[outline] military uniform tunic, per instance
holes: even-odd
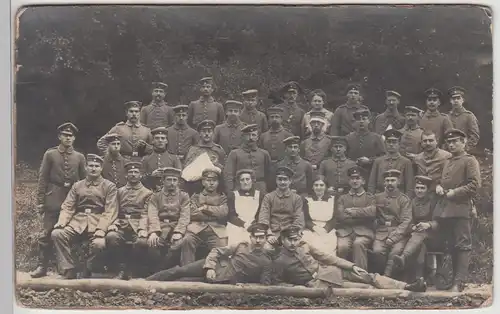
[[[142,160],[142,169],[145,176],[151,175],[154,170],[165,167],[170,167],[180,169],[182,168],[181,162],[177,156],[169,153],[168,151],[153,151],[150,155],[144,156]]]
[[[302,142],[300,148],[301,156],[312,164],[314,170],[318,169],[320,164],[328,155],[330,150],[331,144],[331,138],[324,134],[317,137],[313,135]]]
[[[385,146],[380,135],[376,133],[372,132],[359,133],[355,132],[352,132],[346,136],[346,138],[348,145],[347,157],[352,160],[356,161],[359,157],[367,157],[373,161],[376,158],[380,156],[385,154]]]
[[[213,97],[210,96],[208,99],[201,97],[197,100],[190,103],[188,109],[188,121],[190,125],[195,129],[199,123],[204,120],[212,120],[218,125],[223,123],[225,119],[225,114],[224,109],[221,103],[215,101]]]
[[[441,145],[443,140],[444,133],[449,129],[453,128],[453,125],[448,115],[441,113],[437,111],[433,112],[426,111],[420,120],[420,127],[425,130],[430,130],[434,132],[439,145]]]
[[[190,202],[189,195],[185,192],[178,189],[170,191],[163,189],[155,194],[154,193],[148,205],[148,233],[158,233],[163,240],[163,246],[173,233],[185,234],[187,226],[190,222]]]
[[[303,195],[308,193],[312,187],[313,182],[313,169],[311,163],[299,157],[295,161],[287,156],[281,160],[276,163],[276,168],[279,167],[284,166],[288,167],[294,171],[294,174],[292,178],[292,183],[290,187],[292,190],[296,190],[296,194]]]
[[[368,192],[373,194],[384,192],[384,172],[388,170],[395,169],[401,171],[400,182],[399,189],[408,196],[413,195],[413,190],[414,174],[412,162],[407,158],[398,153],[397,155],[391,156],[387,155],[376,158],[373,164],[368,182]]]
[[[282,158],[285,151],[286,146],[283,142],[283,140],[289,137],[293,136],[293,134],[281,127],[277,130],[271,129],[261,135],[259,139],[259,147],[267,151],[270,155],[272,161],[276,161]]]
[[[335,136],[345,136],[354,131],[353,125],[355,121],[353,115],[354,112],[360,109],[370,109],[363,105],[359,104],[352,106],[344,104],[337,108],[334,112],[332,120],[332,124],[330,130],[330,135]]]
[[[241,129],[246,125],[241,121],[236,124],[230,124],[229,121],[215,127],[214,132],[214,142],[218,144],[223,148],[225,152],[230,152],[235,149],[241,146],[242,142],[242,135]]]
[[[150,104],[141,108],[140,115],[140,123],[152,130],[158,127],[169,127],[174,123],[175,115],[171,106],[167,105],[164,101],[158,104],[153,102]]]
[[[167,129],[167,137],[168,141],[167,145],[167,149],[170,153],[178,156],[182,160],[184,159],[191,146],[196,145],[199,141],[199,135],[197,131],[187,125],[179,125],[175,124]]]
[[[112,182],[119,188],[123,187],[127,182],[126,175],[126,171],[124,165],[128,162],[123,156],[119,155],[114,158],[111,154],[107,153],[104,158],[104,162],[102,168],[102,176],[106,179]]]
[[[391,111],[387,110],[386,111],[376,116],[373,122],[373,131],[378,134],[383,134],[386,130],[389,125],[392,125],[392,129],[400,129],[404,127],[405,121],[405,117],[398,112],[394,116]]]
[[[152,147],[149,145],[140,148],[138,144],[140,140],[144,140],[147,144],[151,144],[152,140],[152,136],[149,128],[139,123],[133,124],[128,121],[126,122],[120,122],[113,127],[107,134],[116,133],[120,136],[121,146],[120,152],[125,158],[134,157],[141,157],[148,154],[152,151]],[[108,145],[105,139],[106,134],[97,141],[97,146],[104,155],[108,146]]]
[[[257,124],[259,128],[259,134],[262,134],[268,130],[268,121],[266,115],[262,112],[256,109],[252,110],[248,110],[247,108],[244,108],[241,113],[240,116],[240,120],[244,123],[248,125],[249,124]]]
[[[267,189],[266,184],[269,180],[269,173],[271,169],[271,159],[268,152],[258,147],[253,148],[245,147],[233,150],[229,154],[223,171],[226,187],[228,191],[234,190],[236,186],[234,182],[237,171],[243,169],[252,169],[255,173],[256,183],[256,188],[260,190],[261,192],[266,193]]]
[[[303,138],[310,135],[312,131],[310,124],[311,116],[311,112],[317,110],[312,110],[306,113],[305,114],[302,123],[302,134]],[[322,131],[326,134],[330,134],[330,130],[332,123],[333,116],[333,112],[330,111],[324,108],[323,108],[319,111],[323,113],[324,113],[327,122],[323,127]]]
[[[470,111],[462,107],[461,109],[457,110],[453,110],[449,113],[449,117],[453,125],[453,127],[462,131],[467,135],[467,149],[475,147],[478,143],[480,137],[480,133],[478,121],[475,115]]]
[[[423,129],[418,126],[414,129],[410,129],[407,125],[405,127],[399,130],[402,134],[400,142],[400,152],[405,156],[409,153],[414,154],[419,154],[422,150],[421,144],[421,140]]]
[[[451,157],[451,153],[442,149],[437,148],[434,152],[429,155],[427,155],[425,151],[420,153],[414,158],[414,162],[416,166],[416,175],[421,175],[430,177],[433,181],[431,186],[431,190],[435,190],[436,185],[440,182],[444,165],[447,159]]]
[[[282,116],[282,126],[293,134],[297,136],[301,136],[301,130],[302,120],[305,114],[303,110],[295,103],[290,104],[286,103],[281,103],[283,104],[277,105],[283,109]]]
[[[292,226],[303,228],[305,227],[305,223],[303,207],[303,199],[297,194],[289,190],[285,192],[281,192],[280,190],[276,190],[265,195],[258,215],[258,222],[268,226],[271,233],[277,234],[282,230]]]
[[[356,162],[353,161],[344,157],[340,159],[329,158],[322,161],[319,168],[318,174],[325,176],[327,187],[333,187],[335,191],[341,188],[346,192],[349,188],[349,179],[347,174],[347,170],[355,166],[356,166]]]

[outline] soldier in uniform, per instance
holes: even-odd
[[[456,86],[449,89],[448,93],[450,98],[452,109],[449,114],[450,119],[454,128],[458,129],[464,132],[467,136],[467,143],[466,150],[469,151],[476,146],[479,140],[480,136],[480,132],[477,117],[470,111],[465,109],[463,105],[465,100],[464,101],[465,89],[462,87]]]
[[[478,162],[475,157],[465,152],[467,136],[463,131],[456,129],[450,129],[445,134],[445,140],[448,148],[452,156],[446,161],[439,184],[436,188],[436,194],[441,197],[436,207],[435,212],[440,230],[444,232],[452,255],[454,274],[454,280],[451,291],[461,291],[468,276],[468,272],[470,253],[472,245],[471,240],[471,226],[470,222],[472,211],[472,200],[481,184],[480,170]]]
[[[259,137],[257,124],[245,126],[242,130],[243,136],[243,144],[241,148],[235,149],[229,153],[224,169],[224,178],[227,190],[227,191],[231,191],[235,189],[234,181],[238,170],[245,169],[250,169],[254,170],[256,177],[255,188],[259,190],[263,193],[266,193],[267,189],[267,184],[271,167],[271,159],[268,152],[262,149],[257,147],[258,137]]]
[[[258,110],[257,107],[259,101],[258,96],[258,91],[255,89],[252,89],[242,92],[243,100],[243,109],[240,116],[240,120],[246,124],[257,124],[259,128],[259,134],[262,134],[268,130],[268,121],[265,113]]]
[[[87,174],[86,178],[73,184],[66,198],[61,206],[61,210],[58,221],[54,226],[51,236],[54,243],[58,266],[59,271],[63,272],[63,276],[67,279],[76,279],[77,273],[75,266],[75,259],[72,250],[72,244],[77,240],[90,239],[90,249],[84,270],[83,277],[91,277],[89,272],[92,268],[92,262],[96,253],[105,248],[105,235],[108,228],[117,217],[118,213],[117,188],[112,182],[103,178],[101,174],[102,170],[103,159],[99,156],[92,154],[87,154]]]
[[[373,164],[368,184],[368,192],[372,194],[381,193],[385,190],[384,183],[385,185],[384,174],[387,170],[396,169],[400,171],[401,175],[399,181],[399,190],[407,195],[411,197],[413,193],[414,172],[412,162],[407,158],[400,154],[400,142],[402,133],[396,129],[389,129],[383,133],[385,139],[386,155],[376,158]]]
[[[242,132],[241,130],[245,125],[239,118],[241,112],[242,104],[241,102],[232,100],[228,100],[225,104],[226,114],[227,118],[224,123],[216,126],[214,132],[214,142],[218,144],[228,153],[237,148],[241,146],[242,142]]]
[[[385,154],[385,146],[381,136],[374,132],[369,131],[368,127],[370,122],[369,118],[370,116],[370,111],[363,108],[353,113],[353,116],[355,120],[354,124],[355,130],[347,135],[346,138],[348,145],[348,150],[347,157],[352,160],[356,161],[358,165],[362,167],[369,172],[373,162],[376,158]]]
[[[202,183],[204,188],[202,192],[192,195],[190,205],[191,208],[190,223],[187,227],[187,232],[181,244],[181,266],[189,264],[196,260],[195,255],[198,248],[203,244],[210,250],[214,248],[226,246],[228,242],[226,227],[228,216],[227,198],[225,194],[218,191],[221,175],[221,170],[217,167],[205,169],[202,174]]]
[[[109,265],[118,266],[118,273],[115,279],[126,280],[130,279],[130,262],[126,262],[134,256],[140,256],[147,248],[147,210],[148,202],[152,194],[150,190],[143,186],[141,182],[141,162],[128,162],[125,166],[127,173],[127,184],[118,189],[117,195],[119,207],[117,219],[109,226],[105,237],[106,247],[109,253]],[[127,250],[126,241],[133,241],[133,252]]]
[[[441,91],[435,88],[430,88],[424,92],[427,96],[426,103],[427,109],[420,120],[420,126],[425,130],[432,130],[436,134],[436,138],[438,142],[438,145],[441,145],[443,140],[443,136],[445,132],[453,127],[452,123],[448,115],[442,113],[438,110],[441,103],[440,99],[442,95]]]
[[[174,123],[174,114],[172,110],[172,107],[165,102],[166,91],[169,85],[159,82],[154,82],[152,85],[152,102],[148,105],[141,108],[140,115],[140,120],[141,124],[151,129],[159,127],[168,127]]]
[[[369,108],[361,104],[361,88],[359,84],[349,84],[347,88],[347,100],[346,104],[339,106],[334,112],[332,120],[332,124],[330,130],[330,135],[335,136],[345,136],[354,131],[355,130],[354,123],[355,122],[354,113],[361,109],[369,110],[367,109]]]
[[[316,175],[320,164],[328,155],[330,150],[331,144],[331,138],[324,133],[324,127],[327,123],[326,117],[323,112],[317,112],[315,111],[311,113],[310,125],[312,129],[312,133],[310,137],[304,140],[301,144],[300,149],[300,153],[303,158],[311,163],[312,167]]]
[[[120,151],[121,155],[128,159],[133,159],[133,161],[140,161],[142,157],[152,152],[152,147],[150,144],[152,140],[150,129],[139,122],[139,115],[141,104],[136,101],[130,101],[124,104],[126,105],[127,122],[120,122],[113,127],[107,134],[114,133],[118,134],[120,136],[121,144],[121,149]],[[98,140],[97,145],[98,148],[104,155],[107,150],[107,143],[105,139],[106,135],[105,135]]]
[[[197,157],[206,152],[209,156],[211,160],[214,164],[225,164],[226,153],[222,147],[214,142],[214,134],[215,122],[210,120],[206,120],[199,123],[197,129],[200,135],[200,140],[198,144],[190,147],[184,162],[184,166],[186,166],[193,162]]]
[[[367,193],[364,188],[365,180],[362,173],[362,167],[354,166],[348,169],[349,184],[350,188],[349,192],[339,197],[333,218],[327,227],[327,231],[335,227],[337,228],[337,255],[342,258],[352,260],[354,264],[363,269],[368,269],[367,250],[370,248],[375,236],[373,229],[373,221],[376,215],[375,199],[373,194]]]
[[[159,127],[152,130],[151,133],[153,137],[153,152],[149,155],[143,157],[142,162],[142,170],[144,174],[143,181],[146,187],[152,190],[156,190],[159,186],[161,189],[162,182],[161,177],[154,176],[154,171],[160,168],[168,167],[177,168],[182,168],[181,163],[178,156],[169,153],[167,149],[168,137],[167,138],[168,129],[164,127]]]
[[[330,134],[330,129],[332,122],[333,116],[333,112],[324,108],[326,101],[326,95],[324,91],[320,89],[316,89],[310,93],[309,98],[310,104],[312,108],[309,112],[305,113],[302,123],[302,137],[305,138],[311,134],[312,130],[310,125],[311,115],[314,112],[322,112],[326,118],[326,122],[322,129],[325,134]]]
[[[402,135],[400,143],[400,151],[402,155],[408,158],[413,161],[416,155],[420,153],[422,149],[421,144],[421,138],[423,130],[419,125],[419,121],[422,110],[414,106],[405,106],[405,125],[400,131]]]
[[[435,133],[429,130],[424,130],[422,134],[422,147],[423,151],[414,158],[414,162],[416,166],[416,174],[430,177],[432,180],[431,190],[435,191],[436,184],[441,178],[445,162],[452,156],[449,152],[439,148]]]
[[[282,127],[282,118],[283,108],[276,106],[272,106],[267,111],[269,118],[269,123],[270,127],[269,130],[262,134],[259,139],[259,147],[267,151],[270,155],[272,163],[281,159],[284,151],[285,151],[285,145],[283,142],[283,140],[294,135]]]
[[[398,189],[401,172],[395,169],[391,169],[384,172],[385,184],[385,191],[375,195],[375,201],[377,209],[376,216],[376,223],[375,240],[373,244],[373,256],[378,267],[385,265],[384,275],[388,276],[392,276],[394,263],[394,256],[400,254],[403,250],[408,240],[408,233],[412,218],[412,210],[409,197],[402,193]]]
[[[73,124],[68,122],[58,126],[58,138],[60,142],[59,146],[48,149],[45,153],[39,171],[37,197],[37,204],[36,208],[39,214],[43,215],[42,224],[42,233],[38,240],[39,254],[37,268],[29,274],[34,278],[44,277],[47,273],[47,267],[52,251],[52,243],[50,235],[54,226],[58,219],[61,206],[73,183],[85,178],[86,174],[85,165],[85,157],[80,153],[74,150],[73,145],[78,128]]]
[[[268,283],[279,284],[286,283],[296,285],[304,285],[308,287],[320,288],[335,287],[333,288],[343,287],[345,282],[354,282],[368,284],[378,289],[396,289],[420,292],[426,291],[427,286],[422,277],[410,284],[387,277],[376,274],[369,273],[364,269],[348,261],[333,254],[325,252],[319,249],[313,244],[309,244],[302,240],[301,232],[299,228],[289,228],[282,231],[281,238],[283,247],[278,258],[274,261],[272,273],[273,277]]]
[[[282,116],[283,118],[283,127],[289,131],[293,134],[297,136],[301,136],[301,126],[304,115],[304,111],[297,103],[297,99],[299,92],[303,92],[300,86],[297,82],[292,81],[284,85],[281,90],[284,99],[283,103],[279,105],[283,110]]]
[[[287,167],[279,167],[276,172],[276,181],[277,189],[265,195],[259,212],[257,221],[269,227],[267,241],[274,246],[279,246],[278,238],[281,231],[291,226],[296,226],[301,229],[305,229],[304,209],[303,211],[304,200],[290,189],[294,173],[293,170]]]
[[[292,136],[283,140],[285,147],[285,151],[284,158],[276,163],[276,167],[287,167],[293,170],[292,182],[290,188],[296,193],[302,196],[304,196],[308,194],[312,187],[313,173],[313,168],[310,162],[307,161],[300,157],[300,137],[296,136]],[[274,183],[271,189],[274,190]]]
[[[167,146],[167,150],[172,154],[176,155],[182,163],[185,158],[187,153],[192,145],[196,145],[199,141],[199,133],[187,124],[187,116],[188,106],[184,105],[179,105],[172,108],[175,113],[175,124],[171,126],[167,129],[167,137],[168,141]]]
[[[107,152],[104,158],[103,168],[102,173],[102,177],[112,182],[119,188],[123,186],[127,183],[125,165],[127,162],[124,157],[120,153],[121,145],[120,136],[115,133],[110,133],[105,136],[105,140],[106,140],[108,144]]]
[[[373,122],[373,131],[378,134],[383,134],[387,129],[390,124],[394,129],[400,129],[404,127],[405,121],[405,117],[398,112],[398,107],[400,103],[401,94],[395,91],[386,91],[386,111],[376,116]]]
[[[331,154],[332,158],[328,158],[322,161],[320,164],[318,173],[324,176],[331,192],[336,196],[340,196],[350,190],[349,181],[348,170],[356,165],[356,163],[346,157],[347,145],[346,137],[333,136],[331,139]]]
[[[204,120],[212,120],[218,125],[223,123],[225,119],[224,109],[221,103],[217,102],[212,96],[214,89],[213,77],[205,77],[200,80],[201,88],[200,86],[201,97],[197,100],[193,101],[189,104],[188,115],[188,122],[194,129],[197,125]]]
[[[179,182],[181,174],[181,170],[177,168],[166,167],[161,170],[161,175],[164,181],[162,190],[154,194],[151,198],[147,206],[148,226],[148,245],[150,248],[150,257],[156,271],[166,265],[173,266],[179,263],[180,248],[187,226],[190,222],[190,201],[189,196],[186,192],[179,190]]]

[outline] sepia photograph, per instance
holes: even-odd
[[[15,16],[13,49],[14,235],[15,299],[19,307],[42,309],[464,309],[490,307],[493,301],[493,12],[491,7],[465,4],[361,5],[234,5],[225,4],[93,5],[37,5],[22,7]]]

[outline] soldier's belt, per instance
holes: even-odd
[[[82,209],[78,209],[77,208],[76,213],[82,213],[89,214],[94,213],[99,214],[103,213],[104,209],[102,208],[84,208]]]
[[[181,160],[183,160],[185,157],[185,155],[177,155],[177,157]]]
[[[191,221],[196,222],[215,222],[220,221],[217,218],[213,217],[214,218],[210,218],[196,219],[191,219]]]
[[[139,157],[139,152],[135,151],[133,152],[121,152],[122,155],[132,157]]]
[[[122,214],[122,213],[118,215],[118,218],[123,219],[140,219],[142,215],[140,213],[124,214]]]
[[[178,221],[178,217],[168,216],[161,217],[161,216],[159,217],[161,222],[169,223],[172,222],[176,222]]]
[[[315,170],[317,170],[318,166],[316,165],[312,165],[312,169]]]
[[[63,188],[70,188],[72,186],[73,182],[69,181],[64,181],[66,182],[50,182],[50,184]]]
[[[391,227],[399,225],[399,222],[395,221],[379,221],[377,222],[378,226],[380,226]]]

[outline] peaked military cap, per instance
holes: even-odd
[[[365,117],[370,117],[370,110],[366,108],[360,108],[353,113],[353,117],[356,119],[358,119],[364,116]]]
[[[258,125],[256,124],[249,124],[245,126],[240,130],[244,133],[247,133],[257,131],[258,129]]]
[[[458,86],[453,86],[448,90],[448,94],[451,98],[452,97],[456,95],[459,95],[464,96],[466,91],[465,88]]]
[[[346,137],[342,136],[331,136],[331,141],[332,147],[335,144],[341,144],[347,147],[348,145],[348,143]]]
[[[302,237],[302,232],[300,227],[292,226],[286,228],[281,231],[280,236],[283,237],[291,239],[298,239]]]
[[[129,102],[125,102],[125,104],[124,104],[127,110],[133,107],[141,108],[142,105],[141,102],[137,101],[127,101]]]
[[[256,97],[258,94],[258,90],[256,89],[250,89],[242,92],[242,96],[250,98]]]
[[[363,176],[362,169],[358,166],[353,166],[347,170],[347,173],[348,177],[357,176]]]
[[[401,175],[401,171],[400,171],[396,169],[389,169],[383,173],[383,177],[385,178],[390,177],[398,177],[398,179]]]
[[[162,134],[167,135],[168,131],[169,130],[165,127],[158,127],[156,128],[152,130],[151,129],[151,133],[153,136],[157,134]]]
[[[389,90],[385,92],[386,97],[394,96],[398,98],[401,98],[402,97],[400,93],[397,92],[392,90]]]
[[[189,106],[187,105],[178,105],[172,108],[175,113],[186,113],[188,110]]]
[[[168,85],[164,83],[160,82],[153,82],[152,84],[152,88],[155,89],[159,89],[166,90],[168,87]]]
[[[389,129],[384,132],[383,135],[385,138],[386,139],[391,138],[398,139],[398,140],[402,137],[402,133],[396,129]]]
[[[247,229],[248,232],[256,236],[261,235],[266,235],[267,233],[268,227],[266,224],[260,223],[252,223]]]
[[[326,115],[324,112],[320,111],[311,111],[310,114],[310,121],[318,121],[324,123],[326,123]]]
[[[213,84],[213,77],[204,77],[200,79],[200,83],[203,84]]]
[[[214,121],[210,120],[203,120],[198,124],[197,129],[199,132],[202,129],[207,129],[205,128],[214,129],[216,125],[216,123]]]
[[[419,176],[415,176],[415,183],[418,184],[423,184],[427,186],[430,186],[433,180],[429,177],[427,176],[417,175]]]
[[[104,136],[105,141],[109,143],[116,141],[120,141],[121,136],[117,133],[109,133]]]
[[[425,91],[425,94],[427,98],[438,97],[438,98],[442,96],[442,92],[439,89],[432,87]]]
[[[65,122],[67,123],[64,123],[57,128],[59,132],[60,133],[70,135],[76,135],[76,132],[77,134],[79,130],[78,129],[74,124],[70,122]]]
[[[171,167],[165,167],[163,168],[162,169],[162,173],[163,177],[175,177],[179,178],[180,177],[182,173],[181,169],[179,169]]]
[[[282,107],[278,106],[272,106],[267,109],[267,114],[270,116],[274,114],[279,114],[280,116],[283,112],[284,111]]]
[[[424,111],[415,106],[405,106],[404,111],[405,113],[409,113],[410,112],[415,113],[419,115]]]
[[[298,93],[302,93],[303,91],[301,87],[298,83],[294,81],[290,81],[290,82],[285,83],[281,89],[281,92],[284,93],[294,90],[298,92]]]
[[[286,138],[282,141],[286,146],[290,145],[295,144],[300,144],[300,137],[298,136],[291,136]]]
[[[238,178],[241,176],[239,175],[246,174],[250,174],[253,179],[255,176],[255,171],[251,169],[241,169],[236,172],[236,177]]]
[[[465,138],[467,137],[465,133],[462,131],[458,129],[453,128],[447,130],[444,135],[444,139],[448,140],[450,139],[461,138]]]
[[[294,171],[290,168],[285,166],[281,166],[277,168],[276,172],[276,176],[285,176],[289,178],[292,178],[294,174]]]
[[[87,162],[97,162],[101,164],[104,162],[103,158],[95,154],[87,154],[86,158]]]
[[[361,92],[361,85],[356,83],[350,83],[347,85],[346,92],[347,93],[352,90]]]
[[[241,109],[243,105],[242,102],[234,100],[228,100],[225,102],[225,106],[226,110],[229,109]]]
[[[203,170],[202,175],[203,178],[217,178],[219,177],[221,173],[221,169],[218,167],[210,167]]]
[[[142,165],[140,162],[134,161],[130,161],[132,162],[127,162],[124,166],[127,171],[131,170],[132,169],[141,169]]]

